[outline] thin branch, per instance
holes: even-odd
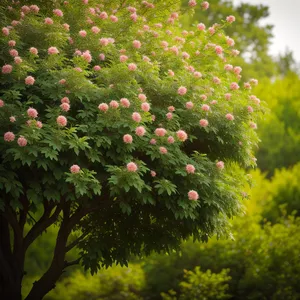
[[[64,263],[64,269],[70,266],[79,264],[81,259],[83,258],[81,257],[75,260],[67,262],[69,261],[65,261]]]
[[[66,253],[68,252],[76,246],[80,242],[90,233],[91,229],[84,232],[84,233],[68,245],[66,247]]]

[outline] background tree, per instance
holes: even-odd
[[[228,234],[229,219],[241,211],[241,189],[247,179],[237,166],[255,166],[252,151],[258,140],[255,132],[257,116],[263,110],[250,90],[257,82],[253,80],[239,87],[240,70],[233,70],[229,60],[237,54],[228,43],[222,28],[215,25],[213,31],[199,28],[194,33],[183,31],[178,21],[179,6],[173,1],[156,1],[155,5],[145,1],[131,1],[129,7],[122,1],[73,1],[66,2],[56,1],[27,6],[19,3],[1,2],[1,85],[0,118],[1,122],[0,209],[1,236],[0,251],[0,295],[6,299],[20,299],[26,252],[35,240],[54,223],[58,229],[52,259],[48,269],[34,284],[26,299],[41,299],[51,290],[66,268],[80,263],[93,274],[101,268],[117,264],[126,265],[132,255],[147,255],[154,251],[171,251],[191,236],[196,240],[207,241],[209,236]],[[76,246],[80,255],[73,261],[67,254]],[[226,26],[234,21],[234,17],[228,17]],[[189,4],[192,10],[196,2],[191,0]],[[202,2],[202,8],[207,9],[207,2]]]

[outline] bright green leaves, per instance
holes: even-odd
[[[79,198],[82,196],[86,196],[89,198],[94,198],[92,197],[96,195],[96,196],[101,194],[101,183],[95,178],[96,172],[87,170],[88,169],[82,169],[77,173],[65,173],[67,178],[66,177],[66,182],[73,184],[76,197]]]
[[[170,196],[175,193],[177,192],[177,187],[173,183],[166,179],[161,179],[159,180],[155,180],[154,182],[156,183],[155,187],[157,190],[158,195],[163,195],[161,194],[167,193],[168,196]]]

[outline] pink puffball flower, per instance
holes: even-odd
[[[63,26],[66,31],[69,31],[70,29],[70,25],[66,23],[64,23]]]
[[[156,134],[154,135],[161,137],[165,136],[166,132],[167,133],[166,129],[162,128],[156,128],[154,133]]]
[[[1,98],[0,100],[0,107],[2,107],[6,104],[5,103]]]
[[[37,118],[38,114],[37,110],[33,108],[29,108],[27,111],[27,115],[32,118]]]
[[[225,114],[227,115],[225,116],[227,120],[232,121],[234,120],[234,116],[232,114],[228,113],[229,114]]]
[[[233,70],[235,74],[239,75],[241,73],[242,69],[241,67],[237,66],[236,67],[235,66]]]
[[[76,165],[72,165],[70,168],[70,172],[74,174],[76,174],[80,172],[80,167],[79,166],[75,164]]]
[[[119,58],[121,63],[126,62],[128,60],[128,56],[124,55],[120,55],[120,57]]]
[[[169,112],[174,112],[175,111],[175,107],[173,106],[169,106],[168,109]]]
[[[133,47],[137,49],[141,48],[141,42],[137,40],[134,40],[132,44],[133,44]]]
[[[177,93],[182,96],[186,94],[187,92],[187,88],[182,86],[180,88],[179,86]]]
[[[28,85],[33,85],[35,82],[35,78],[31,76],[27,76],[25,79],[25,84]]]
[[[173,118],[173,114],[170,112],[169,111],[166,115],[166,117],[169,121],[170,120]]]
[[[88,50],[84,52],[83,52],[82,56],[86,61],[90,63],[92,61],[92,57],[89,51]]]
[[[207,127],[209,123],[208,122],[206,119],[202,119],[199,121],[199,125],[202,127]]]
[[[187,133],[185,131],[181,130],[180,130],[176,132],[177,137],[179,140],[183,142],[186,141],[186,140],[188,137]]]
[[[125,108],[129,108],[130,106],[130,101],[126,98],[121,98],[120,101],[121,106]]]
[[[232,84],[231,82],[230,88],[231,90],[235,90],[239,89],[239,85],[235,82],[233,82]]]
[[[206,27],[205,24],[201,23],[200,22],[197,26],[198,30],[202,31],[205,30]]]
[[[67,111],[66,112],[70,110],[70,104],[66,103],[62,103],[60,106],[60,107],[63,111]]]
[[[108,18],[108,14],[104,11],[100,13],[99,17],[104,20]]]
[[[63,12],[59,9],[54,9],[53,12],[56,16],[61,17],[63,17]]]
[[[205,1],[201,3],[201,7],[203,10],[207,10],[209,7],[209,2]]]
[[[130,172],[136,172],[138,168],[136,164],[133,162],[129,162],[127,165],[127,170]]]
[[[150,141],[150,144],[155,145],[157,143],[156,139],[152,138]]]
[[[101,38],[100,40],[99,38],[100,45],[105,46],[107,46],[109,44],[109,40],[106,38]]]
[[[18,56],[15,56],[17,57],[14,57],[14,61],[16,64],[20,64],[24,61]]]
[[[176,74],[171,70],[168,70],[168,75],[172,77]]]
[[[13,68],[11,65],[7,64],[3,66],[2,69],[2,73],[4,74],[8,74],[12,72]]]
[[[187,163],[186,168],[187,173],[192,174],[194,174],[195,170],[195,168],[192,164],[188,164]]]
[[[36,124],[36,125],[38,128],[42,128],[43,125],[41,121],[37,121]]]
[[[14,123],[16,120],[17,119],[13,116],[12,116],[9,118],[10,122]]]
[[[98,65],[97,65],[93,67],[94,71],[100,71],[101,69],[102,68]]]
[[[60,81],[59,79],[59,84],[63,85],[66,84],[66,80],[65,79],[61,79]]]
[[[70,102],[70,101],[68,97],[64,97],[61,99],[61,103],[65,103],[69,104]]]
[[[54,23],[52,19],[48,17],[44,19],[44,23],[48,25],[52,25]]]
[[[27,144],[27,139],[25,137],[21,136],[20,136],[17,141],[18,145],[21,147],[25,147]]]
[[[150,108],[150,104],[146,102],[145,102],[141,104],[141,109],[145,112],[149,112]]]
[[[249,124],[250,128],[255,129],[257,129],[257,124],[251,121]]]
[[[141,119],[141,115],[137,112],[134,112],[132,115],[132,120],[136,122],[140,122],[142,118]]]
[[[169,135],[168,140],[167,138],[168,143],[173,144],[175,141],[174,137],[170,136]]]
[[[131,62],[128,66],[129,71],[135,71],[137,68],[136,64],[132,63]]]
[[[99,103],[98,109],[104,112],[106,112],[109,108],[107,104],[105,103],[101,103],[100,105]]]
[[[144,136],[146,132],[146,129],[142,126],[140,126],[135,129],[135,134],[138,136]]]
[[[228,37],[226,40],[227,45],[230,46],[234,46],[235,45],[235,41],[231,38]]]
[[[233,70],[233,66],[230,64],[226,64],[224,67],[225,70],[228,71],[232,71]]]
[[[110,20],[114,23],[118,22],[118,17],[114,15],[111,15],[110,18]]]
[[[81,37],[86,37],[87,36],[87,32],[85,30],[81,30],[80,29],[79,34]]]
[[[134,22],[136,22],[138,18],[137,14],[136,13],[132,13],[130,16],[131,20]]]
[[[224,169],[224,162],[223,161],[219,161],[216,163],[216,167],[221,170]]]
[[[235,17],[232,15],[226,17],[226,21],[229,23],[233,23],[235,21]]]
[[[37,5],[30,5],[30,10],[35,13],[38,13],[40,9]]]
[[[9,47],[15,47],[16,45],[16,41],[12,40],[11,39],[8,43]]]
[[[189,101],[190,102],[186,102],[186,105],[185,105],[187,109],[192,109],[194,105],[193,103]]]
[[[199,196],[197,192],[193,190],[190,190],[188,193],[188,199],[191,200],[195,201],[199,199]]]
[[[189,0],[188,5],[191,7],[193,7],[197,5],[197,2],[194,0]]]
[[[216,53],[219,55],[223,53],[223,48],[220,46],[216,46],[215,49]]]
[[[220,84],[221,82],[220,78],[217,77],[213,77],[213,82],[216,84]]]
[[[230,100],[232,95],[231,93],[226,93],[225,95],[225,99],[228,100]]]
[[[148,99],[147,98],[145,94],[139,94],[138,96],[139,100],[142,100],[140,101],[144,102]]]
[[[38,54],[38,50],[34,47],[31,47],[29,50],[31,54],[36,55]]]
[[[10,32],[10,31],[7,27],[3,27],[2,30],[2,32],[4,36],[8,36]]]
[[[7,131],[4,135],[4,141],[9,142],[10,142],[14,141],[15,137],[14,133],[9,131],[8,133]]]
[[[131,144],[133,141],[133,139],[131,135],[129,134],[125,134],[123,137],[123,139],[124,143],[129,144]]]
[[[99,55],[99,59],[102,61],[106,60],[105,59],[105,54],[104,53],[100,53]]]
[[[203,95],[200,95],[201,100],[206,101],[207,100],[207,96],[205,94],[201,94]]]
[[[161,154],[165,154],[169,151],[164,147],[159,147],[159,151]]]
[[[51,55],[60,53],[59,52],[59,50],[55,47],[50,47],[48,50],[48,54]]]
[[[67,118],[64,116],[61,115],[57,117],[56,121],[59,126],[64,127],[67,125]]]
[[[112,100],[109,104],[110,107],[114,109],[117,109],[119,107],[119,103],[115,100]]]
[[[201,72],[195,71],[194,73],[194,77],[197,78],[201,78],[202,76]]]
[[[156,172],[152,170],[151,169],[150,173],[152,177],[155,177],[156,176]]]
[[[96,26],[93,26],[91,29],[91,31],[95,34],[97,34],[102,30]]]
[[[26,5],[25,5],[21,7],[21,11],[25,14],[29,13],[30,11],[30,7],[29,7]]]
[[[253,112],[253,108],[250,106],[248,106],[247,109],[248,112],[251,113]]]
[[[205,105],[202,105],[201,109],[204,111],[206,111],[206,112],[210,110],[210,109],[209,105],[203,104]]]

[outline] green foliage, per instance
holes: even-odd
[[[262,82],[263,87],[257,87],[255,91],[258,97],[262,99],[268,103],[270,109],[270,113],[266,114],[264,120],[259,124],[258,129],[262,142],[259,147],[257,155],[259,167],[264,171],[268,171],[272,174],[276,168],[289,167],[297,163],[300,159],[300,153],[299,149],[300,137],[299,113],[300,109],[300,79],[295,73],[290,73],[282,79],[278,79],[274,82],[266,81]]]
[[[89,274],[84,274],[79,271],[73,273],[72,275],[58,283],[56,288],[44,298],[46,300],[53,300],[58,299],[71,300],[75,299],[82,300],[90,299],[99,300],[139,300],[143,299],[140,294],[144,284],[144,274],[141,268],[137,264],[133,267],[131,266],[127,268],[115,267],[100,271],[97,275],[92,276]]]

